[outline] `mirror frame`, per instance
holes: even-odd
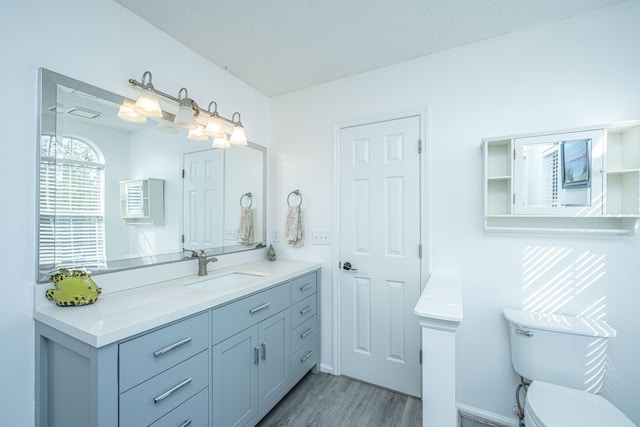
[[[42,272],[40,265],[40,193],[41,141],[45,120],[52,120],[44,115],[51,113],[54,121],[57,122],[56,113],[47,111],[48,106],[57,104],[57,86],[61,85],[81,91],[118,105],[123,103],[125,97],[103,89],[44,68],[39,68],[38,77],[38,100],[37,105],[38,111],[36,153],[36,252],[35,260],[36,284],[50,283],[50,275],[56,271]],[[262,216],[262,236],[255,236],[255,242],[250,246],[237,245],[207,249],[207,255],[221,255],[249,251],[266,247],[267,205],[266,201],[268,176],[267,167],[267,148],[249,141],[247,147],[235,147],[253,149],[262,153],[263,181],[262,179],[263,199],[261,205],[263,211]],[[108,263],[116,266],[89,272],[93,275],[105,274],[139,268],[191,260],[193,258],[185,252],[151,255],[143,257],[107,260]],[[163,110],[164,119],[172,120],[174,115]],[[180,217],[180,227],[184,228],[182,207]],[[58,138],[58,127],[55,122],[55,134]],[[82,269],[87,267],[77,266],[73,269]],[[149,257],[154,257],[153,261],[149,262]],[[54,270],[61,266],[54,266]],[[181,193],[181,206],[183,196]]]

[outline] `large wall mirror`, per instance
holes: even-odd
[[[40,73],[40,109],[38,163],[38,232],[37,281],[44,282],[60,267],[86,270],[96,274],[188,259],[192,251],[206,250],[207,255],[237,252],[265,247],[266,148],[253,143],[224,149],[211,148],[211,143],[187,140],[185,131],[176,134],[158,131],[157,122],[149,118],[146,123],[132,123],[118,119],[118,111],[125,98],[110,92],[41,68]],[[164,119],[172,119],[171,113],[165,111]]]

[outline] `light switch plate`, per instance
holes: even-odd
[[[312,244],[315,245],[327,245],[331,244],[331,234],[330,230],[313,230],[312,233]]]

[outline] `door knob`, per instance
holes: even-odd
[[[357,271],[357,269],[352,267],[351,263],[349,262],[345,262],[343,265],[343,269],[347,271]]]

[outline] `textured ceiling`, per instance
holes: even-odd
[[[565,18],[627,0],[314,0],[114,0],[128,9],[266,95],[273,96],[371,70],[541,24]]]

